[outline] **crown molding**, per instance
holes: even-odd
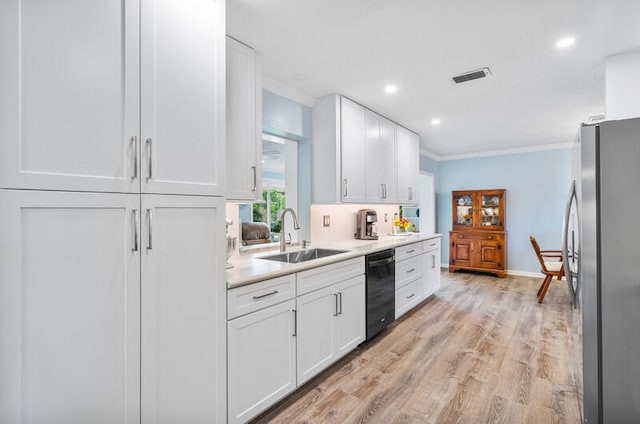
[[[275,80],[265,76],[262,76],[262,88],[279,95],[306,106],[311,107],[315,104],[316,98],[306,93]]]
[[[425,156],[436,161],[441,161],[442,159],[442,157],[428,150],[421,147],[420,148],[419,153],[421,156]]]
[[[566,142],[560,143],[542,145],[522,147],[496,150],[463,154],[447,155],[440,156],[440,161],[476,158],[494,156],[517,154],[553,150],[571,149],[575,144],[575,142]]]

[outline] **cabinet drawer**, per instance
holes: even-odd
[[[423,262],[422,254],[396,263],[395,274],[396,289],[405,285],[411,281],[422,277],[423,271]]]
[[[498,233],[492,233],[470,232],[469,233],[463,232],[455,232],[450,233],[452,243],[456,240],[502,240],[505,235]]]
[[[423,252],[429,252],[441,248],[441,239],[439,237],[435,238],[426,240],[422,243],[423,247]]]
[[[405,259],[422,254],[422,242],[418,242],[420,243],[415,243],[395,248],[395,257],[396,263]]]
[[[421,295],[422,291],[420,283],[420,280],[414,280],[403,287],[396,290],[396,297],[395,299],[396,311],[395,315],[396,319],[411,309],[421,301],[422,299]]]
[[[299,296],[347,279],[363,274],[365,271],[364,257],[358,257],[353,259],[347,260],[297,273],[297,295]]]
[[[281,302],[295,297],[295,288],[296,274],[291,274],[284,276],[267,280],[257,283],[231,289],[227,291],[227,318],[231,319]]]

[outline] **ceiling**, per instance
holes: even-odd
[[[334,0],[227,0],[227,33],[253,47],[262,55],[263,76],[314,99],[337,91],[419,133],[422,147],[437,158],[451,158],[496,151],[536,149],[573,142],[580,123],[592,116],[604,114],[604,60],[609,55],[640,48],[640,1],[634,0]],[[452,76],[489,66],[493,76],[457,85],[450,80]],[[569,34],[577,39],[574,45],[562,50],[555,47],[556,40]],[[397,84],[398,91],[392,95],[384,93],[384,85]],[[442,122],[436,126],[430,123],[436,116]]]

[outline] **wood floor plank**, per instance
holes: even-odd
[[[539,278],[509,276],[502,278],[478,274],[444,272],[443,287],[435,296],[404,316],[379,336],[361,346],[287,398],[256,419],[255,423],[485,423],[581,423],[579,384],[581,380],[576,364],[580,363],[580,315],[572,307],[566,284],[553,281],[542,305],[537,303],[536,292],[540,284]]]

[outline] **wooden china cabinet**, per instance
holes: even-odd
[[[494,189],[492,190],[478,190],[452,191],[452,229],[449,234],[450,251],[449,268],[450,273],[462,269],[492,273],[500,277],[505,277],[507,268],[505,218],[506,189]]]

